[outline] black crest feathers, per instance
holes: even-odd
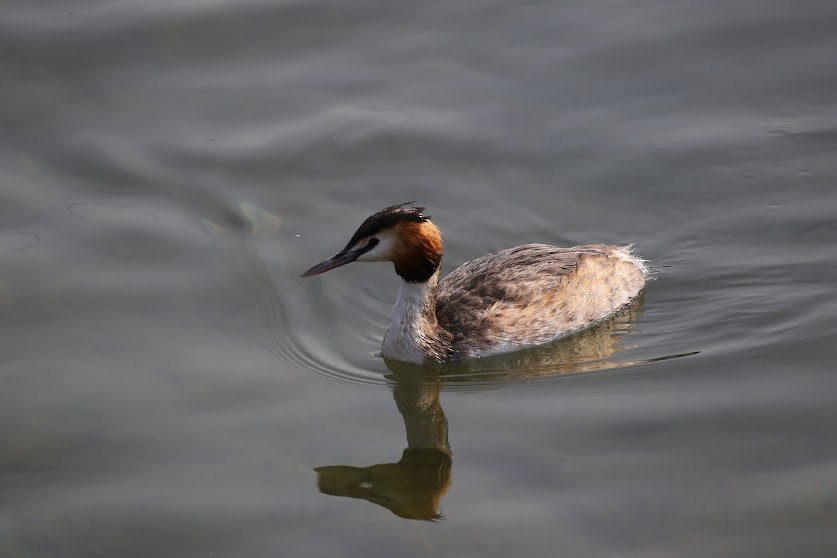
[[[369,237],[379,232],[393,227],[400,222],[415,222],[419,223],[429,221],[430,216],[422,213],[425,208],[413,206],[409,205],[416,202],[407,202],[400,204],[387,207],[368,217],[360,226],[354,234],[344,249],[344,252],[348,250],[363,238]]]

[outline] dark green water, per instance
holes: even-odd
[[[834,556],[837,551],[837,418],[835,365],[837,329],[837,7],[825,2],[736,1],[396,2],[10,1],[0,15],[0,557],[551,556]],[[438,372],[387,364],[377,355],[399,284],[389,265],[354,265],[308,280],[299,273],[342,247],[359,223],[374,210],[417,199],[446,234],[445,270],[489,251],[525,243],[632,243],[656,270],[643,299],[610,324],[551,346]]]

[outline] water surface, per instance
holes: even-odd
[[[833,556],[837,550],[836,350],[837,204],[837,8],[823,2],[735,1],[546,2],[225,2],[23,1],[5,2],[0,21],[0,347],[0,555],[29,557],[346,556],[604,556]],[[386,363],[378,354],[399,282],[388,264],[355,265],[303,281],[299,273],[340,249],[368,213],[407,200],[419,200],[446,235],[445,271],[486,252],[525,243],[633,243],[655,272],[642,299],[602,327],[540,349],[437,370]]]

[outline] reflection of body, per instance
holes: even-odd
[[[305,272],[304,277],[319,274],[354,261],[393,261],[396,272],[403,280],[396,302],[390,327],[383,341],[382,354],[387,359],[420,364],[459,361],[546,343],[592,326],[611,316],[638,295],[645,283],[647,271],[641,260],[632,255],[627,247],[595,245],[562,248],[541,244],[529,244],[486,255],[466,263],[439,282],[443,245],[440,231],[418,207],[390,206],[367,218],[342,251]]]
[[[386,361],[391,373],[394,399],[405,424],[407,444],[400,461],[363,467],[343,466],[317,467],[319,490],[325,494],[364,499],[382,506],[400,517],[411,519],[439,519],[441,499],[448,490],[451,478],[452,456],[448,440],[448,423],[440,403],[440,394],[443,383],[477,382],[491,380],[487,385],[496,385],[496,381],[512,381],[613,367],[621,364],[608,359],[621,349],[622,335],[630,329],[632,321],[639,317],[642,301],[640,297],[613,319],[594,328],[547,346],[489,359],[472,361],[436,368]]]

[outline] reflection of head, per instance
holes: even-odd
[[[396,404],[404,422],[407,445],[399,462],[372,465],[367,467],[337,466],[318,467],[318,488],[325,494],[365,499],[386,508],[401,518],[431,520],[440,518],[440,503],[450,484],[452,459],[448,441],[448,423],[439,400],[440,386],[436,377],[431,375],[405,373],[393,377],[393,394]]]
[[[314,470],[318,473],[318,488],[325,494],[365,499],[388,509],[397,516],[408,519],[434,520],[440,518],[440,501],[450,486],[451,472],[451,453],[435,448],[413,450],[408,448],[404,450],[401,460],[397,463],[378,464],[367,467],[333,466],[319,467]]]

